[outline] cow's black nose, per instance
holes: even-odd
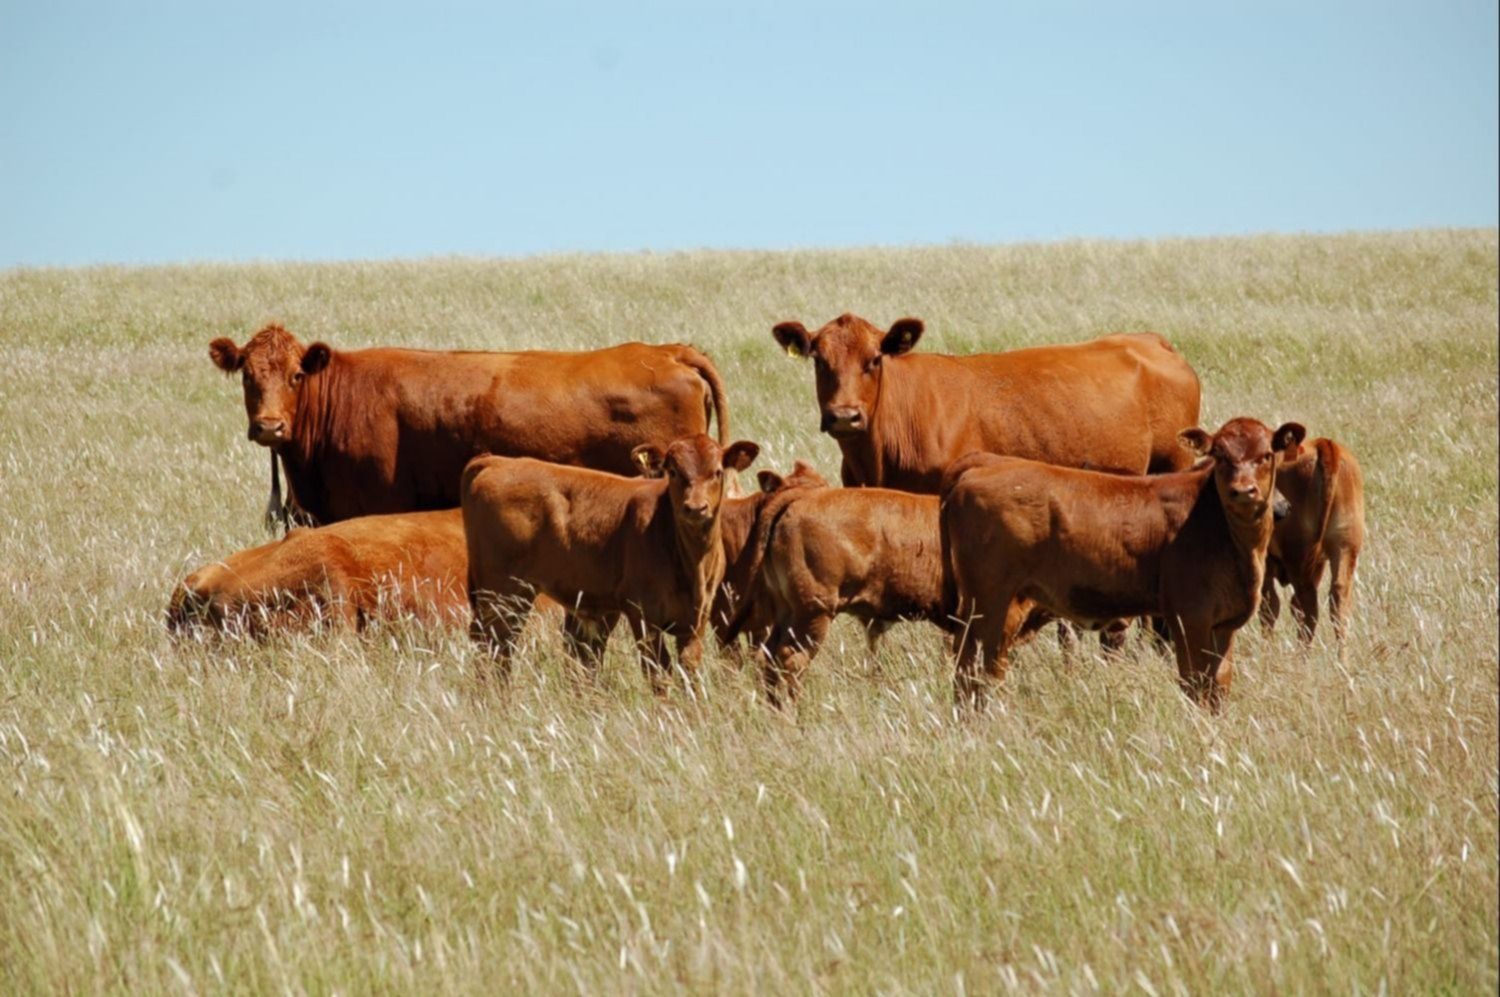
[[[821,429],[825,432],[843,432],[859,430],[864,427],[864,415],[860,409],[852,407],[837,407],[824,410]]]

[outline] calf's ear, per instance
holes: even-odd
[[[1181,445],[1198,456],[1206,456],[1209,452],[1212,445],[1212,435],[1200,428],[1195,427],[1190,429],[1185,429],[1178,434],[1178,440]]]
[[[301,369],[306,374],[314,374],[326,368],[331,358],[331,348],[324,342],[315,342],[306,348],[301,359]]]
[[[239,369],[243,360],[239,350],[234,342],[227,338],[220,337],[212,340],[209,346],[209,354],[216,366],[226,373],[232,373]]]
[[[810,355],[812,346],[812,337],[800,322],[791,321],[780,323],[773,327],[772,332],[773,337],[791,356],[804,358]]]
[[[751,465],[759,453],[759,445],[753,442],[741,440],[734,443],[724,450],[722,460],[723,466],[735,471],[743,471]]]
[[[888,355],[900,355],[908,352],[912,349],[923,334],[924,324],[920,319],[908,317],[897,320],[890,328],[882,339],[881,352]]]
[[[1294,455],[1296,449],[1306,437],[1306,430],[1303,425],[1293,422],[1288,422],[1279,427],[1273,434],[1272,444],[1274,450],[1282,452],[1288,456]]]
[[[631,453],[632,460],[639,469],[643,477],[654,478],[661,477],[663,473],[664,457],[664,451],[660,446],[653,444],[642,444],[634,448]]]
[[[764,469],[757,473],[757,479],[760,490],[764,493],[772,493],[784,486],[786,480],[774,470]]]

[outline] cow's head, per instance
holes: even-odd
[[[722,449],[710,436],[698,434],[676,440],[664,447],[654,444],[643,444],[632,450],[632,457],[646,477],[666,477],[674,511],[680,522],[690,526],[708,526],[717,519],[725,493],[725,469],[742,471],[749,467],[759,452],[759,446],[753,442],[738,441]]]
[[[1306,429],[1299,423],[1286,423],[1274,431],[1258,420],[1243,417],[1230,420],[1212,436],[1200,428],[1184,430],[1179,435],[1180,442],[1195,453],[1213,460],[1215,482],[1223,507],[1232,514],[1248,518],[1258,518],[1264,515],[1276,495],[1274,490],[1276,466],[1305,439]]]
[[[277,447],[291,438],[298,397],[306,379],[325,369],[333,355],[330,347],[319,341],[305,347],[296,337],[279,325],[272,324],[257,333],[242,347],[237,347],[231,339],[219,338],[210,342],[209,353],[214,363],[226,373],[241,372],[248,421],[248,438],[264,446]]]
[[[846,313],[811,335],[800,322],[785,322],[774,326],[772,333],[777,342],[793,356],[813,358],[817,393],[821,414],[820,430],[838,439],[852,437],[869,431],[878,402],[884,359],[908,353],[921,337],[924,327],[921,319],[901,318],[883,332],[863,319]]]
[[[763,469],[756,474],[760,492],[770,494],[786,489],[802,487],[827,487],[828,483],[816,469],[801,459],[795,461],[792,471],[784,476],[771,469]]]

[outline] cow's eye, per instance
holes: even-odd
[[[303,379],[304,375],[302,371],[294,371],[291,377],[291,383],[293,387],[299,386]]]

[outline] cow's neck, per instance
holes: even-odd
[[[919,399],[912,398],[910,387],[917,380],[901,377],[900,366],[914,359],[907,357],[887,357],[882,363],[876,399],[869,416],[869,429],[865,432],[839,442],[845,464],[852,473],[850,484],[893,487],[892,475],[910,464],[917,445],[916,420],[922,413],[917,411]]]
[[[1267,554],[1274,528],[1274,521],[1269,500],[1261,514],[1254,516],[1245,516],[1226,507],[1221,499],[1213,475],[1210,471],[1200,502],[1213,504],[1215,517],[1221,522],[1228,538],[1231,556],[1240,585],[1236,590],[1245,594],[1249,605],[1247,613],[1253,614],[1258,604],[1265,571]],[[1274,482],[1270,494],[1274,495]]]
[[[672,518],[673,528],[674,553],[679,571],[688,585],[695,628],[700,629],[707,624],[714,596],[724,577],[726,562],[722,539],[720,516],[715,516],[707,525],[687,524],[674,514]]]
[[[294,497],[303,508],[321,522],[330,522],[331,514],[327,508],[322,465],[323,452],[335,429],[337,407],[334,401],[347,373],[347,360],[335,351],[325,369],[307,378],[298,394],[291,438],[278,449]]]

